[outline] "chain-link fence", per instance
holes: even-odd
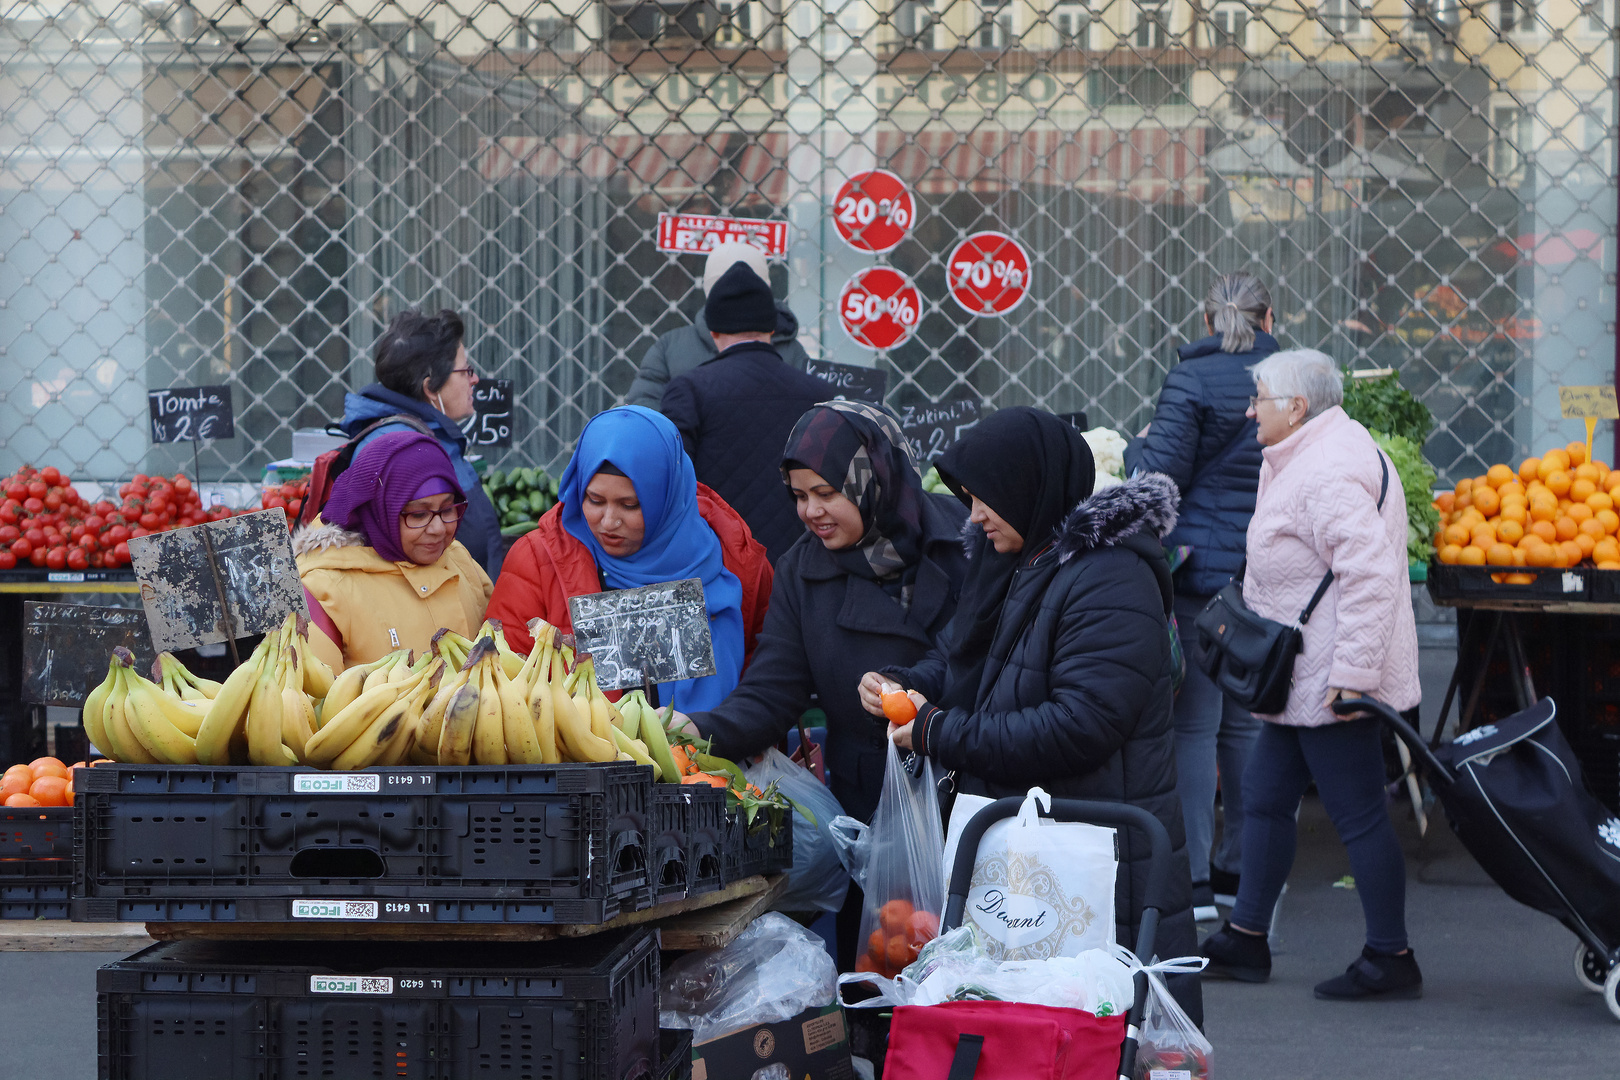
[[[772,273],[812,356],[882,367],[896,406],[973,395],[997,405],[1036,403],[1131,431],[1145,422],[1177,343],[1203,334],[1197,304],[1215,273],[1249,268],[1271,284],[1284,344],[1318,346],[1352,367],[1393,366],[1438,416],[1429,456],[1450,477],[1581,432],[1558,416],[1557,386],[1611,382],[1614,368],[1614,7],[1572,0],[1236,2],[1193,0],[695,0],[299,0],[0,0],[0,469],[46,460],[99,480],[189,466],[190,449],[147,445],[145,389],[227,382],[235,388],[238,436],[206,447],[204,476],[242,481],[290,451],[290,432],[338,418],[344,391],[371,381],[370,344],[400,306],[455,307],[468,317],[473,364],[516,385],[515,441],[497,463],[559,464],[586,417],[620,399],[654,337],[687,322],[701,305],[701,257],[655,250],[657,213],[679,211],[787,219],[791,246]],[[961,237],[986,228],[1016,235],[1032,255],[1030,297],[1003,317],[973,317],[948,298],[945,259]],[[917,198],[917,220],[904,241],[881,257],[855,252],[836,235],[829,204],[845,178],[873,167],[898,173]],[[884,354],[858,346],[839,325],[838,292],[854,271],[883,262],[911,275],[924,303],[913,337]]]

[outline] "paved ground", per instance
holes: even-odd
[[[1316,1002],[1312,985],[1342,970],[1360,949],[1362,923],[1356,895],[1332,884],[1349,872],[1347,860],[1319,806],[1311,800],[1302,813],[1300,854],[1283,903],[1273,981],[1262,986],[1206,983],[1206,1027],[1215,1047],[1217,1075],[1223,1080],[1588,1080],[1620,1074],[1620,1022],[1573,980],[1573,937],[1551,920],[1512,903],[1487,879],[1440,821],[1420,840],[1404,804],[1391,809],[1408,849],[1410,935],[1426,979],[1425,997],[1417,1002],[1356,1004]],[[90,1078],[96,1076],[94,972],[111,954],[0,954],[0,1080],[25,1077]],[[1440,650],[1425,650],[1427,709],[1437,709],[1451,661]]]

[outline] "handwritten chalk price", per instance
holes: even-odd
[[[148,395],[151,440],[154,444],[171,442],[229,438],[234,436],[234,420],[231,394],[229,386],[204,386],[149,390]]]
[[[1592,386],[1565,386],[1559,388],[1561,412],[1563,418],[1620,419],[1620,409],[1617,405],[1616,391],[1613,385]]]

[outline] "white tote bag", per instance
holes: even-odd
[[[1061,822],[1039,817],[1038,808],[1050,810],[1051,796],[1038,787],[1029,790],[1017,816],[994,823],[980,841],[963,918],[980,928],[993,960],[1033,960],[1056,956],[1075,956],[1088,949],[1107,949],[1115,944],[1115,888],[1117,864],[1115,829],[1083,823]],[[946,886],[960,837],[969,819],[992,800],[977,796],[958,795],[952,810],[945,846]]]

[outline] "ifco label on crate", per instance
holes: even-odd
[[[380,776],[376,774],[352,773],[317,773],[313,774],[295,774],[293,778],[293,793],[337,794],[341,793],[374,794],[380,792]]]
[[[317,994],[356,994],[391,995],[394,991],[394,979],[389,977],[329,976],[318,975],[310,977],[310,992]]]
[[[347,920],[377,920],[379,916],[379,905],[377,901],[300,899],[292,901],[292,919]]]

